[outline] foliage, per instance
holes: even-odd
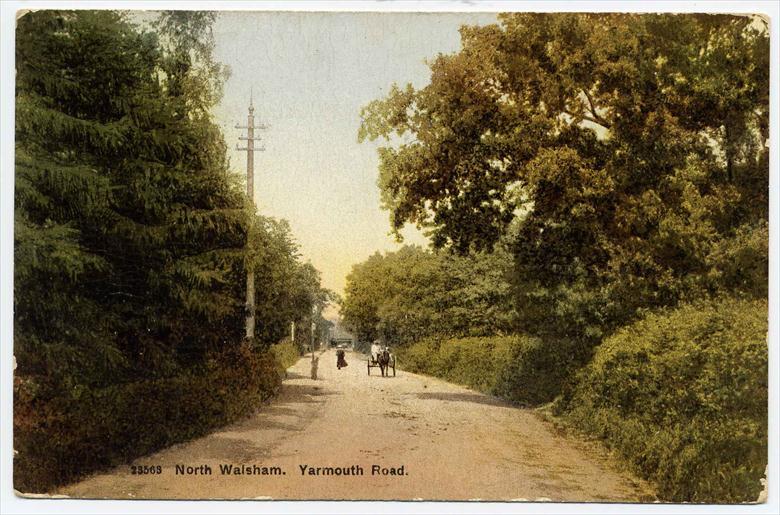
[[[210,112],[219,99],[226,70],[213,60],[212,14],[186,11],[162,14],[155,32],[142,32],[116,11],[38,11],[27,13],[18,20],[16,35],[16,83],[14,341],[20,399],[14,414],[18,486],[32,489],[61,483],[77,475],[201,433],[249,411],[274,390],[279,378],[266,347],[286,335],[291,321],[306,323],[320,314],[330,295],[320,287],[319,273],[308,263],[302,263],[287,223],[257,215],[235,175],[230,174],[223,137]],[[256,345],[250,350],[243,344],[245,315],[245,280],[247,268],[255,271],[257,290]]]
[[[499,24],[461,28],[462,50],[430,60],[431,82],[421,89],[393,85],[388,96],[364,107],[358,139],[385,140],[378,153],[381,200],[396,234],[409,222],[430,233],[434,246],[467,255],[494,249],[511,252],[512,331],[531,336],[502,372],[508,379],[494,380],[491,357],[508,355],[487,339],[429,339],[400,350],[412,368],[505,396],[540,401],[564,394],[557,406],[568,413],[573,424],[603,437],[658,486],[660,496],[673,501],[752,501],[766,462],[766,303],[768,280],[768,183],[769,43],[767,23],[755,16],[643,14],[509,14],[499,15]],[[381,305],[371,305],[369,295],[358,317],[368,328],[381,326]],[[386,299],[381,281],[400,282],[387,272],[362,282],[373,297]],[[647,315],[658,308],[671,309],[683,303],[678,311]],[[596,348],[594,360],[580,376],[574,372],[590,360]],[[376,270],[382,258],[373,257]]]
[[[310,263],[301,262],[297,244],[294,240],[288,223],[284,220],[279,221],[268,217],[256,216],[250,230],[250,251],[247,257],[248,266],[254,268],[256,288],[256,310],[258,323],[256,327],[255,337],[258,342],[276,342],[289,335],[290,321],[296,321],[300,327],[308,327],[313,319],[320,329],[325,323],[321,313],[333,297],[333,293],[321,287],[320,272]],[[235,295],[244,298],[244,276],[235,279]]]
[[[769,266],[768,246],[769,238],[768,224],[764,221],[752,226],[747,225],[739,227],[735,230],[733,237],[720,240],[713,245],[707,260],[712,264],[709,274],[712,281],[723,285],[729,290],[747,295],[751,294],[758,298],[768,298],[768,286],[767,273]]]
[[[167,67],[166,72],[170,72],[183,96],[188,99],[190,109],[198,111],[206,115],[211,107],[217,104],[222,96],[224,83],[230,75],[229,67],[213,59],[215,43],[212,30],[212,26],[219,14],[214,11],[163,11],[154,24],[162,38],[160,43],[167,56]]]
[[[115,373],[167,374],[220,344],[215,332],[238,306],[230,297],[226,279],[231,269],[240,266],[240,252],[246,241],[246,216],[240,191],[228,178],[224,143],[218,130],[205,113],[188,107],[188,99],[172,91],[173,78],[160,79],[169,70],[153,34],[136,33],[117,13],[105,11],[64,12],[42,10],[20,18],[17,33],[16,153],[17,209],[15,300],[20,374],[79,382],[92,372],[96,381],[111,381]],[[90,354],[81,349],[91,339],[102,351],[88,363],[66,359],[70,353]],[[77,322],[68,314],[81,306],[65,307],[74,299],[83,299]],[[125,359],[103,362],[102,355],[120,355]],[[54,293],[46,291],[53,280],[59,286]],[[55,257],[69,260],[65,269]],[[103,312],[92,324],[88,318]],[[41,246],[43,232],[47,233],[45,246]]]
[[[300,359],[300,352],[298,346],[288,338],[283,340],[280,342],[271,346],[270,350],[279,366],[282,371],[286,370]]]
[[[14,488],[22,492],[47,492],[58,486],[77,479],[85,474],[127,462],[175,443],[192,439],[218,427],[251,414],[261,402],[275,393],[280,383],[277,362],[270,353],[257,353],[244,345],[217,355],[200,370],[170,378],[145,380],[112,385],[105,388],[76,388],[54,399],[42,398],[36,393],[35,383],[20,377],[15,378],[14,399],[14,449],[19,452],[14,461]]]
[[[398,251],[385,254],[375,254],[366,261],[355,266],[348,276],[341,311],[345,324],[362,342],[379,338],[394,344],[412,342],[429,335],[485,335],[505,332],[511,328],[510,288],[505,276],[512,266],[508,255],[499,252],[461,257],[448,254],[425,251],[418,247],[406,246]]]
[[[491,394],[496,392],[498,380],[504,368],[509,366],[510,358],[524,342],[516,337],[505,337],[495,338],[483,337],[452,339],[447,339],[431,337],[395,350],[399,365],[405,370],[437,377]]]
[[[765,300],[718,299],[683,306],[675,310],[652,314],[621,330],[601,344],[592,361],[580,374],[576,387],[569,397],[557,403],[557,408],[571,424],[602,439],[627,459],[641,475],[657,484],[659,497],[672,501],[732,503],[756,501],[767,461],[767,328],[768,306]]]
[[[287,223],[255,215],[236,178],[229,174],[223,138],[209,111],[218,98],[224,71],[211,58],[210,16],[190,12],[165,13],[159,22],[160,34],[140,32],[114,11],[39,11],[20,17],[17,33],[15,286],[16,346],[20,374],[48,383],[53,390],[77,384],[103,385],[140,376],[168,377],[201,363],[210,352],[238,344],[243,337],[245,268],[255,269],[258,297],[257,340],[264,345],[285,336],[291,320],[309,319],[313,303],[320,311],[327,298],[311,265],[301,263]]]
[[[387,97],[365,106],[359,137],[388,141],[379,151],[382,200],[396,232],[408,221],[428,230],[436,247],[449,247],[462,253],[491,247],[502,238],[513,239],[519,328],[533,334],[583,338],[593,344],[647,307],[662,306],[714,292],[732,291],[736,284],[715,272],[719,258],[733,236],[758,231],[766,221],[768,204],[768,30],[760,20],[746,16],[714,15],[580,14],[511,14],[500,15],[500,25],[461,28],[462,50],[454,55],[439,55],[430,62],[431,82],[422,89],[394,86]],[[766,284],[767,269],[754,266],[755,282],[739,282],[740,287]]]
[[[551,400],[560,392],[561,382],[568,378],[577,364],[572,348],[562,345],[547,347],[543,340],[525,335],[478,337],[450,339],[431,337],[395,350],[401,367],[405,370],[434,376],[518,403],[527,404],[537,404]]]

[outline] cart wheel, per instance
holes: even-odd
[[[396,375],[396,362],[394,358],[392,364],[393,377],[397,376]]]
[[[367,361],[367,370],[369,377],[370,375],[370,370],[371,368],[370,361]]]

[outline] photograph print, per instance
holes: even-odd
[[[356,500],[742,504],[767,502],[768,414],[770,19],[766,14],[585,12],[370,12],[113,10],[20,10],[15,16],[14,88],[13,349],[13,486],[18,496],[64,496],[80,499]]]

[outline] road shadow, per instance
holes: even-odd
[[[342,395],[341,392],[334,391],[318,385],[294,384],[285,383],[279,394],[268,403],[264,405],[251,417],[234,423],[224,428],[221,432],[231,432],[238,433],[261,430],[280,430],[290,432],[300,432],[315,418],[316,414],[327,401],[327,397],[333,395]],[[256,453],[255,449],[247,448],[247,452]],[[218,434],[212,435],[222,438],[227,436]],[[235,434],[228,438],[236,438]]]
[[[260,413],[265,413],[273,415],[288,416],[297,416],[299,413],[299,411],[290,407],[270,405],[264,408]]]
[[[452,402],[465,402],[503,407],[510,407],[510,405],[506,402],[496,398],[481,394],[473,393],[455,393],[433,392],[416,393],[416,398],[423,400],[436,400]]]
[[[309,379],[309,376],[298,373],[297,372],[287,371],[285,374],[285,379]]]
[[[279,429],[287,431],[298,431],[302,430],[307,420],[307,414],[293,408],[274,406],[270,406],[258,412],[252,417],[232,424],[224,429],[222,433],[227,432],[240,434],[249,431],[254,431],[260,429]],[[214,435],[225,437],[218,432]]]
[[[313,402],[320,403],[325,402],[325,397],[333,395],[342,395],[342,393],[323,387],[324,386],[293,384],[285,383],[282,387],[281,391],[273,400],[273,404],[284,403],[308,403]],[[273,409],[273,405],[265,409]]]

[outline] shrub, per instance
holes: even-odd
[[[672,501],[710,502],[734,502],[755,501],[767,462],[767,302],[723,299],[683,306],[675,310],[653,314],[619,331],[600,345],[591,363],[581,371],[577,384],[570,396],[558,408],[569,422],[588,433],[600,437],[632,464],[638,473],[656,484],[660,498]]]
[[[397,352],[400,366],[407,370],[431,375],[516,402],[534,404],[550,401],[559,393],[562,385],[580,361],[580,353],[571,341],[563,341],[553,345],[543,340],[523,335],[445,339],[428,338],[407,347],[400,347]]]
[[[512,401],[532,405],[537,405],[552,401],[567,387],[578,369],[586,363],[591,351],[591,346],[587,342],[574,339],[558,339],[523,337],[523,344],[515,347],[514,352],[508,359],[501,357],[505,364],[501,370],[495,394]]]
[[[284,340],[271,346],[271,351],[279,365],[282,372],[297,362],[300,358],[300,353],[297,345],[288,339]]]
[[[16,377],[14,403],[14,447],[18,454],[14,460],[14,487],[23,492],[45,492],[88,473],[126,462],[170,445],[202,435],[215,428],[236,420],[253,412],[261,402],[275,393],[280,383],[277,363],[271,353],[257,354],[244,347],[221,353],[200,370],[170,378],[114,385],[103,389],[76,388],[53,399],[36,399],[34,385]]]

